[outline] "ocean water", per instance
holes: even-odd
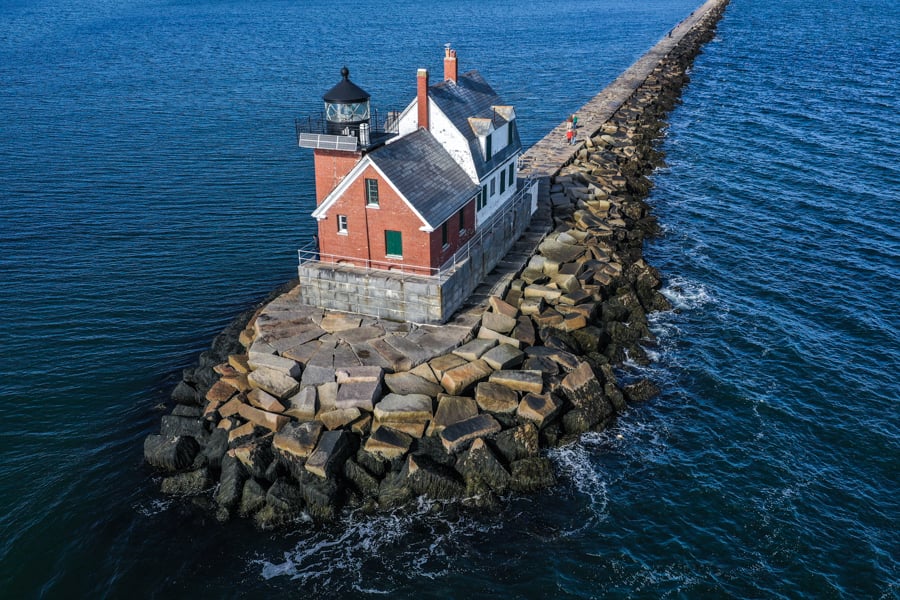
[[[416,67],[440,73],[443,43],[456,45],[463,70],[477,67],[517,110],[525,143],[532,143],[603,87],[700,3],[687,0],[370,2],[351,7],[328,2],[8,0],[0,4],[0,319],[3,333],[0,398],[0,585],[3,597],[320,597],[697,598],[896,598],[900,596],[898,475],[900,462],[898,287],[900,283],[900,128],[896,68],[900,60],[900,7],[890,0],[732,0],[714,39],[699,56],[661,147],[668,154],[650,199],[666,231],[646,248],[677,310],[653,316],[652,366],[624,366],[623,377],[650,375],[664,388],[661,396],[624,414],[613,429],[551,452],[561,483],[545,493],[511,497],[498,513],[480,514],[423,504],[411,512],[372,517],[352,513],[324,529],[302,521],[285,531],[261,533],[242,521],[223,526],[186,502],[160,496],[157,478],[142,463],[142,438],[158,429],[159,410],[180,374],[233,316],[294,275],[296,249],[313,235],[312,157],[295,147],[293,118],[315,111],[344,64],[381,110],[402,107],[414,93]]]

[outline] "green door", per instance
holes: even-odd
[[[402,235],[400,231],[395,231],[385,230],[385,238],[386,254],[389,256],[395,256],[402,257]]]

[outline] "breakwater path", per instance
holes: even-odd
[[[651,187],[646,177],[660,161],[653,145],[682,86],[687,82],[686,69],[712,33],[727,1],[709,0],[579,112],[579,142],[568,144],[563,123],[525,154],[521,176],[541,179],[540,207],[527,233],[449,324],[423,326],[328,311],[298,302],[297,287],[281,292],[233,322],[173,391],[174,408],[161,419],[160,433],[146,437],[143,454],[148,463],[166,473],[161,482],[165,494],[193,496],[224,521],[235,515],[252,518],[263,529],[290,522],[303,513],[319,520],[330,520],[347,505],[373,510],[402,506],[420,497],[489,507],[507,492],[526,492],[554,484],[555,474],[541,448],[562,444],[588,431],[605,429],[628,404],[647,400],[658,391],[648,379],[621,385],[612,367],[626,359],[647,361],[641,343],[652,338],[645,315],[670,307],[660,292],[661,276],[641,258],[644,238],[657,232],[657,223],[643,199]]]
[[[693,31],[697,34],[697,28],[705,28],[709,19],[717,20],[717,13],[727,4],[727,0],[708,0],[704,4],[679,23],[663,38],[605,88],[577,111],[578,123],[578,132],[575,145],[569,144],[566,138],[567,122],[563,121],[529,149],[520,160],[520,175],[524,177],[551,177],[558,173],[563,166],[567,165],[584,145],[584,140],[599,133],[604,124],[608,123],[615,113],[645,82],[686,36]]]

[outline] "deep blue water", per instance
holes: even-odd
[[[507,1],[331,2],[0,1],[0,329],[3,333],[0,400],[0,583],[3,597],[259,597],[274,593],[315,597],[736,597],[897,598],[900,593],[900,477],[898,287],[900,283],[900,121],[896,68],[900,61],[900,8],[891,0],[733,0],[714,40],[698,59],[664,142],[668,166],[655,174],[651,199],[667,232],[646,249],[680,311],[654,316],[656,362],[648,369],[665,390],[659,398],[629,411],[613,430],[552,453],[562,481],[548,493],[512,498],[499,515],[399,514],[374,519],[353,515],[320,532],[303,523],[292,531],[259,534],[244,522],[223,526],[183,504],[162,498],[140,455],[143,437],[158,428],[158,411],[179,375],[232,317],[294,274],[296,251],[313,234],[311,157],[295,147],[292,119],[316,110],[344,64],[381,109],[402,107],[414,93],[416,67],[439,73],[443,43],[454,42],[463,70],[477,67],[517,110],[525,143],[530,145],[614,78],[700,2],[677,0],[529,3]]]

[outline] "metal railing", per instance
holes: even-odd
[[[321,254],[315,240],[298,249],[299,264],[308,266],[359,269],[368,272],[377,272],[395,274],[406,276],[433,278],[440,282],[445,281],[459,265],[468,260],[475,249],[481,246],[487,236],[491,236],[501,227],[511,225],[511,216],[523,208],[523,204],[531,201],[533,187],[538,184],[536,180],[529,178],[520,181],[521,187],[510,200],[486,222],[477,227],[476,234],[462,246],[446,261],[439,267],[435,267],[383,260],[375,260],[331,254]]]
[[[388,111],[386,118],[382,121],[377,110],[371,110],[369,121],[353,123],[348,123],[342,128],[340,124],[331,122],[326,119],[323,111],[317,115],[295,119],[295,127],[297,138],[299,143],[302,134],[333,135],[346,135],[360,138],[363,146],[369,145],[396,135],[399,127],[399,112],[395,110]],[[367,125],[367,133],[362,137],[368,137],[367,141],[362,141],[360,134],[360,127],[363,123]]]

